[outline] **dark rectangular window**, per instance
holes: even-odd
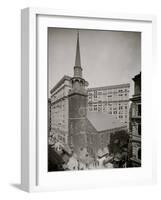
[[[138,116],[141,116],[141,104],[138,104]]]
[[[141,124],[138,124],[138,135],[141,135]]]
[[[94,91],[94,98],[97,98],[97,91]]]

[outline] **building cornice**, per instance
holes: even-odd
[[[68,96],[69,97],[75,95],[88,96],[86,93],[79,91],[72,91],[74,92],[71,91]]]
[[[136,101],[141,100],[141,94],[137,94],[139,95],[133,95],[131,99],[130,97],[130,101]]]
[[[50,91],[50,93],[53,93],[62,83],[66,80],[70,81],[71,79],[71,77],[66,75],[64,75],[60,80]]]
[[[101,90],[112,89],[125,88],[123,87],[129,88],[130,87],[130,83],[127,83],[125,84],[114,85],[108,86],[97,87],[89,88],[87,90],[88,92],[97,90]]]
[[[51,95],[51,98],[55,95],[59,93],[59,91],[60,91],[64,88],[66,87],[71,88],[69,85],[65,84],[60,88],[61,89],[56,90],[56,92]]]

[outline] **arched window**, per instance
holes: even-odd
[[[142,160],[141,159],[141,148],[139,148],[138,151],[138,159]]]

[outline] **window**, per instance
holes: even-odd
[[[97,98],[97,91],[94,91],[94,98]]]
[[[89,111],[92,111],[92,107],[89,107]]]
[[[94,110],[97,111],[97,105],[94,105]]]
[[[92,96],[92,93],[90,92],[87,93],[89,94],[87,95]]]
[[[139,148],[138,151],[138,156],[137,154],[138,159],[142,160],[141,159],[141,148]]]
[[[141,124],[138,124],[138,135],[141,135]]]
[[[141,104],[138,104],[138,116],[141,116]]]
[[[98,111],[101,111],[102,109],[102,107],[100,106],[98,106]]]

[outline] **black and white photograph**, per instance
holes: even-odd
[[[141,142],[141,32],[137,32],[112,30],[100,30],[80,29],[60,28],[48,27],[48,84],[48,138],[48,172],[61,171],[103,169],[120,168],[141,167],[141,153],[142,149]]]

